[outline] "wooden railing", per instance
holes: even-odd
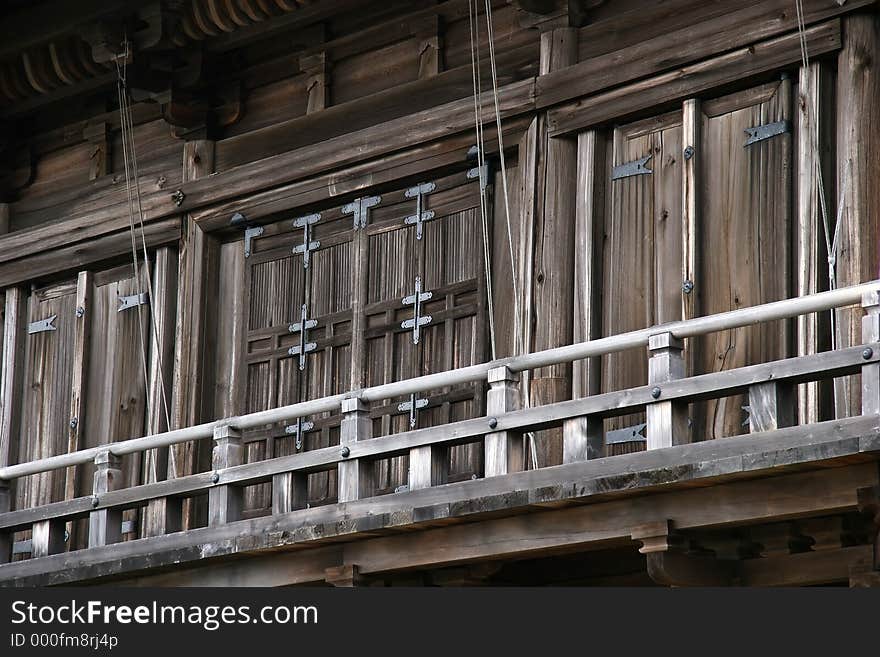
[[[89,518],[88,545],[93,548],[121,541],[122,511],[147,506],[151,511],[144,538],[180,531],[183,499],[208,493],[208,526],[217,526],[241,519],[244,486],[272,482],[272,514],[286,513],[307,506],[307,475],[334,469],[338,471],[338,503],[368,498],[376,494],[373,461],[408,453],[410,490],[443,484],[447,447],[482,439],[484,445],[484,476],[493,477],[523,469],[523,433],[562,427],[564,463],[601,457],[604,445],[603,419],[645,410],[648,449],[662,449],[688,440],[687,408],[693,402],[744,393],[749,395],[751,433],[794,425],[794,385],[861,373],[863,415],[880,415],[880,281],[665,325],[338,395],[20,464],[0,468],[0,564],[11,560],[13,532],[32,529],[32,559],[64,551],[64,526],[71,520]],[[863,345],[698,376],[686,376],[682,339],[705,334],[860,303],[867,313],[863,319]],[[649,385],[541,406],[521,410],[518,380],[521,371],[615,352],[641,346],[649,348]],[[483,379],[488,383],[487,416],[373,438],[367,402]],[[242,430],[340,408],[343,415],[339,445],[253,463],[243,463]],[[119,460],[123,455],[208,437],[214,440],[212,471],[126,488]],[[93,495],[10,512],[10,482],[17,478],[89,462],[95,463]]]

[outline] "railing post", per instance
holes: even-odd
[[[781,428],[793,426],[797,423],[795,416],[796,394],[795,387],[791,384],[769,381],[749,386],[749,429],[751,433],[775,430]]]
[[[492,477],[522,470],[524,465],[523,443],[521,434],[508,431],[501,431],[486,434],[484,438],[484,477]],[[487,415],[491,427],[494,420],[508,412],[518,410],[520,406],[519,375],[505,366],[489,370],[487,377],[490,388],[487,395]]]
[[[239,520],[241,517],[243,502],[242,488],[238,486],[223,484],[218,484],[220,477],[219,471],[243,463],[243,447],[241,439],[241,434],[238,429],[225,425],[214,429],[212,460],[213,476],[216,485],[209,490],[208,513],[208,526],[216,526]]]
[[[14,532],[0,529],[0,564],[11,562]],[[0,513],[5,513],[11,511],[11,493],[9,483],[5,481],[0,481]]]
[[[32,527],[32,543],[31,552],[32,558],[43,557],[64,552],[65,534],[65,522],[54,519],[50,519],[34,523]]]
[[[880,414],[880,363],[875,362],[862,366],[861,375],[862,399],[862,415],[875,415]],[[880,341],[880,290],[864,293],[862,300],[862,306],[866,313],[862,320],[862,341],[864,345],[874,344]],[[865,347],[867,353],[870,347]]]
[[[98,547],[120,542],[121,538],[122,510],[117,509],[98,509],[90,513],[89,524],[89,547]],[[97,505],[102,495],[121,488],[123,483],[123,474],[121,468],[121,459],[107,450],[99,452],[95,458],[95,470],[93,484],[93,503]]]
[[[649,336],[649,357],[648,380],[652,387],[652,398],[659,400],[648,405],[646,410],[647,436],[647,450],[663,448],[688,442],[687,404],[675,401],[663,401],[663,384],[678,379],[685,378],[685,364],[683,356],[683,342],[668,332]]]
[[[373,496],[375,492],[374,464],[367,460],[355,458],[338,462],[338,503],[346,502]],[[368,440],[372,435],[372,425],[367,405],[360,396],[345,398],[342,402],[343,418],[341,422],[340,439],[340,448],[343,459],[348,459],[350,446],[359,441]]]
[[[183,500],[179,498],[167,497],[162,497],[147,501],[147,507],[148,511],[145,515],[144,522],[144,533],[146,537],[153,537],[181,531],[182,527],[182,520]]]

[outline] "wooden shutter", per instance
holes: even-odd
[[[791,222],[790,199],[792,148],[791,136],[787,131],[747,146],[747,129],[791,120],[790,80],[784,81],[703,103],[701,178],[703,185],[698,247],[701,266],[697,283],[700,313],[707,315],[779,300],[791,296]],[[695,341],[697,373],[716,372],[791,356],[792,331],[788,320],[710,334]],[[693,405],[696,439],[710,439],[745,433],[747,416],[742,407],[748,403],[744,395]]]
[[[677,112],[615,128],[610,154],[603,262],[602,331],[605,336],[636,330],[681,318],[681,211],[682,141],[681,114]],[[647,355],[645,350],[630,350],[603,356],[601,366],[601,391],[608,392],[647,384]],[[615,168],[649,157],[646,164],[651,173],[615,178]],[[606,422],[606,432],[644,423],[644,412],[612,419]],[[615,454],[644,449],[643,441],[608,446],[608,454]]]

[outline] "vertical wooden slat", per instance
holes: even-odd
[[[51,519],[34,523],[32,529],[31,558],[37,558],[60,553],[64,551],[65,543],[64,537],[65,527],[65,522],[55,519]]]
[[[85,426],[86,401],[85,394],[87,384],[89,352],[91,335],[92,297],[93,281],[91,272],[83,271],[79,273],[77,283],[75,316],[71,320],[75,322],[73,352],[73,362],[70,398],[70,418],[68,428],[68,438],[67,453],[73,453],[82,447],[81,435]],[[77,496],[78,481],[82,468],[74,466],[67,468],[65,475],[65,499],[72,499]],[[71,545],[76,545],[75,536],[77,523],[68,523]]]
[[[825,243],[822,211],[820,201],[820,183],[824,183],[830,231],[833,233],[835,204],[832,191],[828,186],[832,176],[828,129],[832,124],[833,108],[829,108],[829,100],[833,98],[825,63],[817,62],[800,69],[796,110],[797,160],[795,262],[798,297],[827,290],[827,251]],[[797,317],[797,356],[811,355],[828,347],[827,332],[829,328],[828,313],[815,313]],[[814,423],[827,418],[829,382],[809,382],[798,385],[798,415],[800,424]]]
[[[574,314],[573,340],[579,342],[596,339],[601,336],[602,254],[603,235],[605,148],[603,136],[597,130],[591,130],[578,135],[577,176],[577,200],[575,217]],[[580,398],[600,393],[600,378],[601,358],[595,357],[574,363],[572,374],[573,398]]]
[[[789,384],[772,381],[749,386],[749,429],[751,433],[774,430],[795,425],[795,397],[793,387]]]
[[[308,114],[323,110],[330,105],[329,88],[329,64],[327,52],[320,52],[300,57],[300,68],[306,76],[307,105],[306,112]]]
[[[681,319],[690,319],[699,315],[699,306],[698,302],[700,291],[697,279],[698,265],[698,233],[699,227],[701,138],[702,115],[699,99],[688,99],[683,103],[682,124],[683,163],[682,172],[682,301]]]
[[[207,330],[211,305],[211,270],[218,246],[216,239],[208,235],[187,215],[185,219],[179,253],[177,314],[175,343],[172,406],[172,428],[191,426],[203,420],[204,384],[210,377],[205,354],[209,350]],[[207,466],[211,446],[205,441],[196,441],[169,448],[169,477],[181,476],[195,472]],[[214,164],[214,141],[196,140],[184,144],[184,180],[188,181],[210,174]],[[185,527],[194,526],[202,514],[200,509],[188,503],[184,513]]]
[[[486,434],[484,438],[484,471],[486,477],[498,476],[523,470],[524,463],[523,442],[521,436],[513,432],[499,431]],[[499,417],[520,407],[519,376],[506,367],[499,367],[489,371],[487,378],[490,388],[486,398],[487,404],[486,413],[491,422]]]
[[[14,539],[14,532],[0,528],[0,564],[9,563],[12,558],[12,550]],[[12,499],[9,482],[4,481],[0,481],[0,514],[9,512],[11,509],[11,503]]]
[[[418,41],[419,58],[418,79],[425,79],[438,75],[442,68],[442,48],[440,24],[440,18],[436,15],[426,17],[416,25],[412,25],[413,34]]]
[[[876,169],[880,156],[880,121],[876,120],[877,100],[880,96],[880,17],[874,12],[845,16],[843,28],[845,38],[837,62],[837,191],[845,190],[840,218],[840,243],[837,265],[837,284],[842,287],[876,279],[878,275],[878,236],[880,232],[880,187],[877,183]],[[839,310],[839,346],[843,348],[859,344],[861,337],[860,308]],[[849,378],[845,391],[841,390],[835,401],[837,417],[859,414],[861,407],[857,379]]]
[[[0,467],[14,462],[18,455],[17,451],[20,421],[20,392],[24,363],[24,343],[25,339],[24,324],[26,316],[25,295],[21,288],[12,287],[5,290],[5,308],[3,334],[2,363],[2,379],[0,379]]]
[[[177,279],[176,254],[172,248],[164,247],[156,250],[152,284],[154,297],[151,301],[151,310],[155,326],[151,329],[149,363],[149,387],[147,391],[147,414],[145,428],[147,435],[161,433],[169,428],[166,418],[166,409],[170,413],[174,350]],[[180,529],[181,500],[162,498],[149,501],[143,516],[143,535],[156,536]],[[168,471],[168,447],[149,450],[144,454],[143,469],[143,483],[152,483],[166,479]]]
[[[545,157],[539,160],[538,183],[539,213],[536,217],[534,277],[534,350],[540,350],[568,344],[572,341],[573,307],[575,199],[577,148],[576,141],[565,138],[551,138],[547,135],[545,117],[540,117],[539,138]],[[577,63],[578,30],[574,28],[557,28],[541,34],[540,73],[546,74]],[[564,364],[537,370],[530,384],[531,405],[547,404],[571,398],[571,364]],[[543,432],[535,445],[538,467],[562,463],[562,431],[553,429]]]
[[[687,406],[677,401],[662,401],[663,383],[685,377],[685,365],[683,355],[683,342],[667,332],[651,336],[649,342],[649,362],[648,375],[649,385],[653,386],[652,395],[657,401],[647,406],[647,449],[657,449],[685,443],[689,440],[687,422]]]
[[[861,378],[861,414],[866,415],[880,415],[880,364],[875,362],[862,367]],[[862,320],[862,344],[870,344],[880,342],[880,290],[863,295],[862,307],[866,314]]]
[[[121,541],[122,510],[114,509],[99,509],[89,513],[89,534],[88,547],[94,547],[104,546]],[[108,492],[120,489],[124,484],[120,458],[114,455],[109,450],[100,452],[95,458],[95,469],[93,489],[93,494],[95,501],[100,502],[101,496]]]

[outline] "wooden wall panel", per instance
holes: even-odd
[[[702,292],[700,314],[707,315],[782,299],[791,296],[791,250],[792,228],[790,207],[792,150],[791,134],[782,134],[746,147],[746,128],[792,119],[790,80],[784,80],[767,96],[763,88],[755,92],[747,92],[704,104],[705,115],[702,127],[702,228],[699,240],[701,267],[698,283]],[[697,353],[698,373],[721,371],[791,356],[791,323],[782,321],[715,333],[694,342]],[[740,434],[746,430],[742,423],[747,417],[741,408],[748,403],[742,395],[694,406],[695,439],[709,439]]]
[[[76,292],[75,283],[63,283],[33,291],[28,300],[27,323],[43,320],[53,315],[57,316],[54,323],[56,330],[27,335],[25,347],[25,365],[21,441],[19,447],[19,463],[64,453],[67,449],[70,392],[73,357],[74,323]],[[66,471],[58,470],[17,480],[15,508],[20,509],[63,500]]]
[[[614,129],[609,168],[606,173],[607,205],[603,257],[602,334],[606,336],[639,329],[680,318],[681,297],[681,208],[682,138],[680,113],[676,112]],[[601,363],[601,388],[603,392],[647,384],[647,353],[641,349],[605,355]],[[612,168],[647,157],[652,173],[611,180]],[[611,431],[645,422],[644,413],[615,418],[606,422],[606,430]],[[607,448],[610,454],[641,449],[645,443],[627,443]]]

